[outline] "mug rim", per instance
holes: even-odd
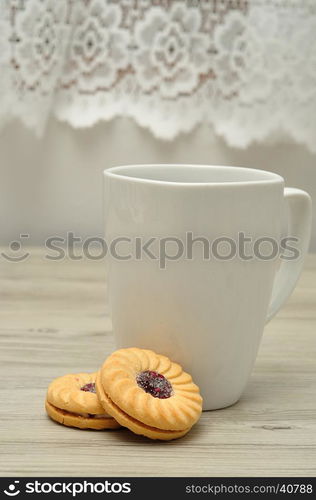
[[[165,186],[180,186],[184,187],[213,186],[253,186],[265,184],[271,185],[280,183],[284,185],[284,178],[278,174],[269,171],[253,168],[229,165],[194,164],[178,163],[157,163],[145,164],[132,164],[120,165],[108,168],[103,171],[105,177],[137,183],[158,185]],[[142,176],[138,176],[128,175],[128,171],[156,168],[162,167],[166,169],[166,167],[187,169],[191,169],[196,167],[210,170],[221,169],[228,169],[236,173],[236,169],[244,174],[247,173],[251,174],[251,178],[247,180],[217,181],[181,181],[146,178],[146,175]],[[254,177],[258,174],[258,178]]]

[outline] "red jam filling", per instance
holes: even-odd
[[[96,393],[95,383],[88,383],[86,384],[79,389],[83,391],[86,392]]]
[[[166,399],[172,396],[172,386],[170,382],[162,375],[154,371],[144,371],[137,374],[136,381],[139,387],[141,387],[145,392],[150,394],[154,397],[162,399]]]

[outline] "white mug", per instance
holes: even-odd
[[[219,409],[233,404],[239,399],[245,388],[254,364],[265,323],[277,312],[292,291],[299,276],[310,238],[311,216],[311,201],[308,194],[298,189],[284,187],[283,177],[271,172],[237,167],[194,165],[131,165],[105,169],[105,234],[108,247],[108,289],[113,327],[117,348],[138,347],[154,350],[181,364],[199,386],[203,397],[205,410]],[[279,270],[281,230],[284,207],[288,207],[288,233],[297,240],[289,246],[295,247],[300,256],[282,260]],[[271,244],[271,252],[241,256],[234,246],[241,234],[250,239],[254,251],[256,241],[261,241],[256,250]],[[180,240],[187,246],[190,234],[191,254],[186,247],[180,257]],[[206,238],[215,252],[205,255]],[[219,253],[219,245],[224,245],[226,252]],[[275,245],[277,241],[278,256],[273,255]],[[157,256],[158,251],[167,249],[165,253]],[[144,245],[149,252],[140,253]],[[286,257],[293,257],[294,251]]]

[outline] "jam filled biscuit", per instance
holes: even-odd
[[[191,376],[183,371],[180,365],[172,362],[165,356],[159,355],[152,351],[136,348],[128,348],[116,351],[106,360],[97,374],[96,383],[96,388],[99,399],[106,412],[113,416],[120,424],[128,428],[135,433],[144,435],[152,439],[171,440],[185,435],[198,420],[202,410],[202,398],[199,392],[199,388],[192,382]]]
[[[48,415],[54,420],[64,425],[84,429],[94,429],[96,430],[117,428],[121,426],[117,421],[105,412],[96,395],[95,383],[96,373],[91,374],[83,373],[78,374],[71,374],[60,377],[52,381],[48,388],[45,406]]]

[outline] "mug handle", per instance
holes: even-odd
[[[311,227],[311,199],[308,193],[302,190],[294,188],[284,188],[284,198],[288,205],[289,212],[288,221],[288,236],[297,238],[295,247],[299,254],[295,259],[289,260],[283,260],[275,278],[270,305],[268,310],[267,323],[277,313],[292,292],[297,282],[300,275],[308,248],[310,239]]]

